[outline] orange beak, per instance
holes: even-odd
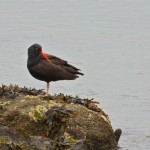
[[[40,54],[43,58],[49,62],[50,62],[49,58],[46,56],[47,55],[42,52],[40,52]]]

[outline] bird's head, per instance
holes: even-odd
[[[40,56],[49,62],[50,62],[49,58],[47,57],[45,53],[42,52],[42,46],[38,44],[35,44],[31,45],[28,49],[28,57],[33,57]]]

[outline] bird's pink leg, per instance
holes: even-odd
[[[51,83],[47,82],[46,91],[46,96],[48,96],[50,84]]]

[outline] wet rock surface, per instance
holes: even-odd
[[[62,94],[55,95],[43,96],[46,93],[42,90],[38,90],[30,88],[21,88],[16,85],[9,85],[11,86],[2,85],[0,88],[0,149],[3,150],[11,149],[14,150],[18,149],[25,150],[31,149],[40,150],[92,150],[96,150],[116,148],[122,131],[118,129],[114,132],[108,117],[96,104],[99,103],[91,99],[82,99],[78,97],[66,96]]]

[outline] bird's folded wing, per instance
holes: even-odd
[[[48,58],[49,58],[51,62],[57,65],[61,65],[72,68],[73,69],[77,71],[77,70],[81,70],[72,65],[68,64],[68,62],[67,61],[60,58],[52,55],[46,54]]]

